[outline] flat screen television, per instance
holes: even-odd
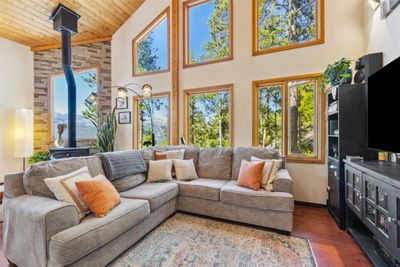
[[[400,153],[400,117],[397,116],[400,110],[400,57],[399,57],[375,73],[368,77],[368,145],[370,149],[385,151],[396,153]]]

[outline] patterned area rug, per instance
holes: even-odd
[[[282,235],[272,232],[236,224],[178,213],[163,223],[109,265],[113,267],[148,266],[292,266],[298,266],[311,267],[316,265],[312,252],[307,239]]]

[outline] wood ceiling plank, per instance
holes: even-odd
[[[68,0],[64,0],[63,3],[65,6],[79,13],[80,13],[81,16],[85,16],[89,17],[95,22],[101,24],[105,23],[109,29],[113,31],[118,27],[119,27],[119,24],[114,21],[107,16],[96,10],[93,6],[93,2],[91,1],[86,1]],[[53,2],[56,0],[50,0]]]
[[[52,23],[49,19],[54,9],[52,5],[46,4],[40,1],[39,2],[35,1],[27,0],[20,0],[16,1],[13,1],[14,5],[18,6],[19,8],[30,7],[36,14],[40,14],[41,17]],[[108,30],[104,25],[94,24],[92,24],[90,20],[84,16],[78,21],[79,26],[83,29],[79,32],[81,33],[85,33],[87,32],[91,37],[89,38],[95,38],[97,35],[93,33],[99,30],[99,26],[102,27],[102,30]],[[54,31],[52,27],[51,26],[51,30]],[[6,0],[9,1],[11,0]]]
[[[74,46],[86,44],[102,42],[107,42],[112,40],[112,37],[110,36],[108,37],[98,38],[94,39],[78,41],[72,41],[71,45]],[[36,46],[31,48],[32,51],[40,51],[52,49],[61,47],[61,44],[57,43],[55,44],[39,46]]]
[[[73,36],[72,42],[78,44],[91,42],[95,41],[110,40],[111,37],[119,28],[140,6],[145,0],[44,0],[0,0],[0,36],[22,44],[27,45],[33,48],[45,48],[50,49],[55,46],[60,46],[61,39],[58,33],[53,30],[53,24],[49,19],[50,16],[59,3],[60,3],[80,14],[82,18],[78,21],[79,33]]]

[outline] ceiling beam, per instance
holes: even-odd
[[[76,46],[80,45],[87,44],[102,42],[107,42],[112,40],[112,36],[108,36],[108,37],[97,38],[93,39],[76,41],[72,41],[72,46]],[[52,44],[48,45],[38,46],[31,47],[31,50],[34,51],[40,51],[52,49],[59,48],[61,47],[61,43],[56,43],[58,44]]]

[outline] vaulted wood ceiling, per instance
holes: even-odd
[[[43,50],[60,46],[60,34],[53,29],[53,25],[49,18],[56,7],[60,3],[81,15],[79,20],[78,33],[72,37],[73,43],[78,44],[111,40],[112,35],[137,9],[145,0],[0,0],[0,36],[25,45],[29,46],[34,50]]]

